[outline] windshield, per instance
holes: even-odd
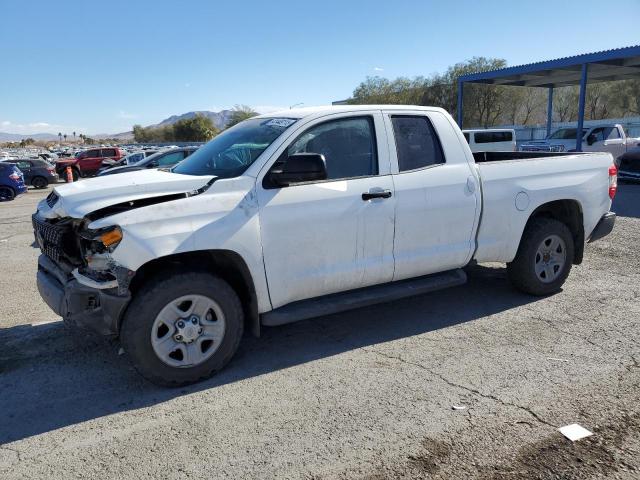
[[[568,128],[566,129],[562,129],[558,130],[548,137],[550,139],[562,140],[566,139],[571,140],[571,139],[575,140],[576,136],[577,128]],[[583,137],[586,132],[586,129],[582,129]]]
[[[282,118],[262,118],[245,120],[237,125],[224,131],[172,169],[174,173],[190,175],[213,175],[223,178],[231,178],[241,175],[258,157],[266,148],[270,145],[290,126],[295,123],[296,119]]]

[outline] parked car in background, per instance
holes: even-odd
[[[627,137],[625,130],[620,124],[613,125],[602,125],[582,128],[582,151],[609,152],[616,158],[625,153],[628,149],[636,147],[640,143],[640,139],[636,138]],[[539,151],[554,152],[575,151],[577,136],[577,128],[562,128],[552,133],[547,139],[538,141],[530,141],[521,145],[520,151]]]
[[[615,161],[618,167],[618,174],[620,179],[631,181],[640,181],[640,146],[628,150]]]
[[[468,129],[462,132],[469,145],[472,152],[507,151],[516,151],[516,137],[515,130],[511,129]]]
[[[184,147],[180,148],[173,148],[158,152],[132,165],[120,166],[106,169],[100,172],[98,176],[102,176],[116,174],[132,172],[146,169],[161,168],[169,168],[174,166],[192,153],[197,150],[197,147]]]
[[[548,295],[560,291],[574,264],[582,263],[585,244],[611,233],[616,217],[609,210],[616,191],[616,170],[610,153],[587,153],[471,152],[453,118],[444,109],[400,105],[346,106],[284,111],[252,118],[224,131],[171,170],[145,170],[58,187],[39,203],[32,222],[42,253],[38,259],[37,286],[44,301],[68,323],[118,337],[137,370],[157,384],[177,386],[205,379],[225,366],[236,351],[246,328],[258,336],[262,325],[273,326],[463,284],[467,278],[463,268],[473,263],[503,262],[512,285],[529,295]]]
[[[88,177],[96,175],[102,166],[104,161],[110,159],[117,162],[125,156],[125,152],[117,147],[109,147],[105,148],[94,148],[80,152],[74,157],[60,159],[56,161],[56,171],[62,178],[66,180],[66,167],[70,166],[72,170],[73,180],[75,181],[81,177]]]
[[[24,183],[39,189],[46,188],[51,183],[58,183],[59,177],[54,166],[48,162],[42,159],[23,159],[9,160],[6,162],[15,164],[24,175]]]
[[[0,201],[8,201],[13,200],[16,196],[26,192],[28,187],[25,185],[23,175],[17,166],[12,163],[4,162],[0,162]]]
[[[103,165],[98,172],[97,175],[100,175],[104,171],[113,168],[125,166],[129,165],[133,165],[158,152],[155,150],[144,150],[130,153],[118,161],[111,160],[107,160],[103,161]]]
[[[44,160],[51,163],[55,163],[55,161],[60,157],[56,154],[51,152],[46,152],[48,153],[41,153],[37,156]]]

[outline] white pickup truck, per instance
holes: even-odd
[[[148,170],[87,180],[56,187],[33,214],[34,235],[41,249],[37,278],[40,295],[66,322],[117,336],[139,372],[160,385],[182,385],[208,377],[231,360],[245,329],[258,336],[262,325],[271,326],[463,284],[467,278],[462,268],[474,262],[504,262],[514,287],[535,296],[558,292],[573,265],[582,262],[585,241],[598,239],[612,231],[616,215],[609,211],[616,188],[616,170],[610,153],[562,154],[519,152],[485,152],[474,155],[454,121],[443,109],[411,106],[338,106],[292,110],[255,117],[225,131],[169,171]]]
[[[629,149],[640,145],[640,139],[636,138],[628,137],[622,125],[618,124],[611,124],[583,128],[582,151],[589,152],[607,152],[612,154],[615,160]],[[537,151],[554,152],[575,151],[577,136],[577,128],[560,128],[544,140],[526,142],[520,146],[520,151]]]

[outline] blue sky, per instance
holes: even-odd
[[[113,133],[129,130],[133,123],[147,125],[190,110],[217,110],[247,103],[262,112],[303,102],[307,107],[348,97],[359,82],[371,74],[389,77],[424,75],[445,70],[449,65],[477,56],[505,58],[512,65],[640,43],[640,0],[592,1],[405,1],[350,0],[294,1],[119,1],[58,1],[0,0],[0,131],[18,133],[58,132]]]

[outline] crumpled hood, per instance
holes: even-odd
[[[190,192],[202,188],[215,177],[211,176],[200,176],[182,175],[160,170],[145,169],[141,171],[136,171],[84,180],[55,187],[53,192],[58,198],[50,207],[45,199],[38,204],[38,213],[45,218],[66,217],[81,218],[96,210],[124,202],[166,195]]]

